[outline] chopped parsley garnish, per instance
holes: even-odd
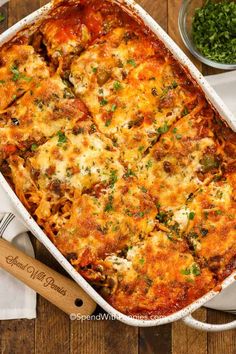
[[[92,67],[92,71],[95,73],[97,73],[98,68],[96,67]]]
[[[189,268],[185,268],[187,269],[183,269],[181,270],[181,274],[186,275],[190,275],[191,272]]]
[[[138,214],[139,217],[143,217],[144,216],[144,212],[141,212],[141,210]]]
[[[236,3],[233,1],[227,1],[225,0],[216,2],[211,0],[207,0],[201,8],[196,9],[193,19],[192,28],[192,35],[195,46],[205,57],[216,62],[232,64],[236,62]]]
[[[148,160],[146,165],[144,166],[148,169],[152,167],[152,160]]]
[[[159,211],[159,212],[156,217],[157,220],[162,223],[166,223],[167,222],[169,217],[168,213],[163,211]],[[158,206],[159,208],[159,205]]]
[[[124,176],[127,178],[132,176],[136,176],[136,174],[130,169],[128,169]]]
[[[18,69],[18,66],[14,64],[13,64],[10,70],[13,75],[12,79],[13,81],[17,81],[20,77],[20,73]]]
[[[0,84],[5,84],[6,81],[4,80],[0,80]]]
[[[114,185],[117,181],[118,179],[117,172],[116,170],[112,170],[110,175],[109,184],[112,186],[110,187],[114,187]]]
[[[185,115],[189,114],[188,108],[185,106],[183,112],[182,111],[182,116],[187,116]]]
[[[111,119],[107,119],[109,120],[106,120],[105,125],[106,127],[110,126],[111,122]]]
[[[19,70],[18,66],[14,64],[13,64],[10,70],[13,76],[12,75],[12,80],[14,81],[21,80],[19,79],[24,80],[28,82],[32,81],[32,77],[29,77],[25,75],[20,73]]]
[[[201,273],[199,266],[197,264],[193,264],[193,265],[191,270],[193,275],[195,276],[199,276]]]
[[[161,98],[162,98],[167,95],[169,91],[178,87],[178,83],[175,81],[174,80],[171,84],[171,85],[164,87],[162,91]]]
[[[193,280],[194,279],[189,278],[186,279],[187,282],[191,282],[192,284]]]
[[[113,201],[113,197],[111,194],[108,199],[109,199],[109,200],[104,209],[105,212],[109,212],[113,210],[113,204],[112,206]]]
[[[182,139],[182,135],[180,134],[176,134],[175,136],[177,140],[181,140]]]
[[[190,275],[199,276],[201,273],[201,271],[199,267],[195,262],[191,267],[186,267],[188,268],[183,269],[179,272],[181,272],[181,274],[186,275]]]
[[[31,151],[34,152],[37,150],[38,146],[38,145],[34,143],[34,144],[31,145]]]
[[[103,98],[100,102],[100,106],[104,106],[109,102],[107,100]]]
[[[195,213],[194,212],[190,212],[188,216],[189,221],[190,220],[193,220],[195,216]]]
[[[200,161],[201,166],[201,170],[204,174],[205,173],[209,172],[214,169],[218,169],[220,166],[220,159],[217,155],[205,154],[201,160]]]
[[[214,212],[216,213],[214,214],[218,215],[222,215],[223,212],[220,210],[218,210]]]
[[[21,76],[21,73],[19,78],[26,81],[27,82],[31,82],[32,81],[32,77],[28,77],[22,74]]]
[[[113,87],[116,91],[120,90],[122,87],[120,82],[119,81],[115,81]]]
[[[143,186],[140,188],[143,193],[147,193],[147,189]]]
[[[5,19],[5,15],[2,13],[0,13],[0,22],[4,21]]]
[[[139,261],[139,263],[143,265],[145,262],[144,258],[141,258]]]
[[[59,145],[63,144],[67,142],[67,139],[64,133],[60,131],[59,130],[57,134],[58,138],[58,145]]]
[[[144,146],[139,146],[138,151],[141,152],[144,150]]]
[[[133,66],[134,67],[138,66],[137,65],[134,59],[130,59],[126,61],[128,62],[127,63]]]
[[[117,110],[117,105],[115,104],[113,104],[111,108],[111,112],[115,112],[116,108]]]
[[[174,80],[170,86],[169,85],[170,89],[174,89],[178,87],[178,83],[175,81]]]
[[[12,78],[13,81],[16,81],[20,79],[24,80],[28,82],[29,82],[33,79],[31,77],[27,77],[26,75],[20,73],[19,70],[18,66],[15,64],[12,65],[10,70],[13,75]]]
[[[167,132],[168,132],[169,128],[169,127],[165,121],[164,125],[158,128],[157,131],[159,134],[163,134]]]

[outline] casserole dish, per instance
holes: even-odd
[[[109,312],[114,314],[121,320],[129,324],[136,325],[151,326],[166,323],[182,317],[198,307],[213,296],[215,292],[212,292],[186,308],[172,315],[152,320],[139,320],[124,315],[116,311],[101,298],[72,268],[51,243],[45,236],[45,235],[29,215],[24,208],[19,206],[19,202],[14,194],[7,185],[3,178],[1,179],[3,186],[16,204],[19,209],[20,214],[24,217],[24,220],[39,240],[43,242],[59,260],[61,264],[65,267],[73,277],[101,306]],[[125,8],[133,13],[137,12],[152,31],[157,34],[160,39],[170,50],[175,52],[174,56],[180,61],[182,65],[187,66],[191,73],[193,78],[198,82],[206,94],[222,116],[226,119],[232,129],[233,127],[233,118],[229,111],[221,103],[217,103],[218,99],[204,81],[200,75],[191,65],[188,61],[163,32],[147,15],[143,13],[141,9],[135,3],[122,3],[122,5],[130,5]],[[27,18],[27,24],[28,24],[35,20],[37,15],[42,16],[43,17],[50,8],[50,4],[35,14]],[[13,28],[13,33],[6,32],[2,39],[6,41],[15,33],[19,30],[23,23],[20,23]],[[233,275],[223,282],[223,287],[232,282],[233,280]],[[225,326],[220,328],[224,329],[229,327]],[[191,218],[195,215],[191,214]],[[231,327],[236,323],[230,325]]]

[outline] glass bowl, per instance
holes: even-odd
[[[192,23],[196,8],[202,7],[203,1],[199,0],[183,0],[182,5],[180,9],[178,21],[179,29],[182,39],[186,46],[195,57],[202,62],[212,67],[224,70],[231,70],[236,69],[236,63],[232,64],[226,64],[214,61],[209,59],[202,55],[202,53],[196,48],[192,38]]]

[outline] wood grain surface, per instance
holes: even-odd
[[[187,327],[180,321],[167,325],[151,328],[134,328],[113,320],[70,321],[68,316],[42,298],[38,296],[37,309],[37,320],[22,320],[0,321],[0,354],[117,354],[154,354],[236,354],[236,331],[231,331],[220,333],[207,333],[196,331]],[[219,72],[196,61],[184,47],[178,32],[178,12],[182,0],[137,0],[184,50],[204,74],[211,74]],[[0,12],[5,15],[5,20],[0,23],[0,31],[3,31],[28,14],[45,4],[46,0],[10,0],[11,1],[0,8]],[[235,317],[228,314],[203,308],[195,312],[196,318],[213,323],[222,323],[230,321]],[[59,265],[39,242],[34,241],[37,258],[53,268],[65,274]],[[102,310],[98,308],[96,314],[105,314]]]

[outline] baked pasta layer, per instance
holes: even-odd
[[[185,68],[181,67],[161,42],[139,20],[128,15],[123,8],[112,2],[96,0],[55,1],[53,8],[46,18],[27,31],[21,33],[0,49],[0,164],[2,172],[22,202],[52,241],[80,274],[92,284],[115,308],[128,315],[138,315],[146,318],[171,314],[186,306],[220,284],[236,267],[236,134],[224,123]]]

